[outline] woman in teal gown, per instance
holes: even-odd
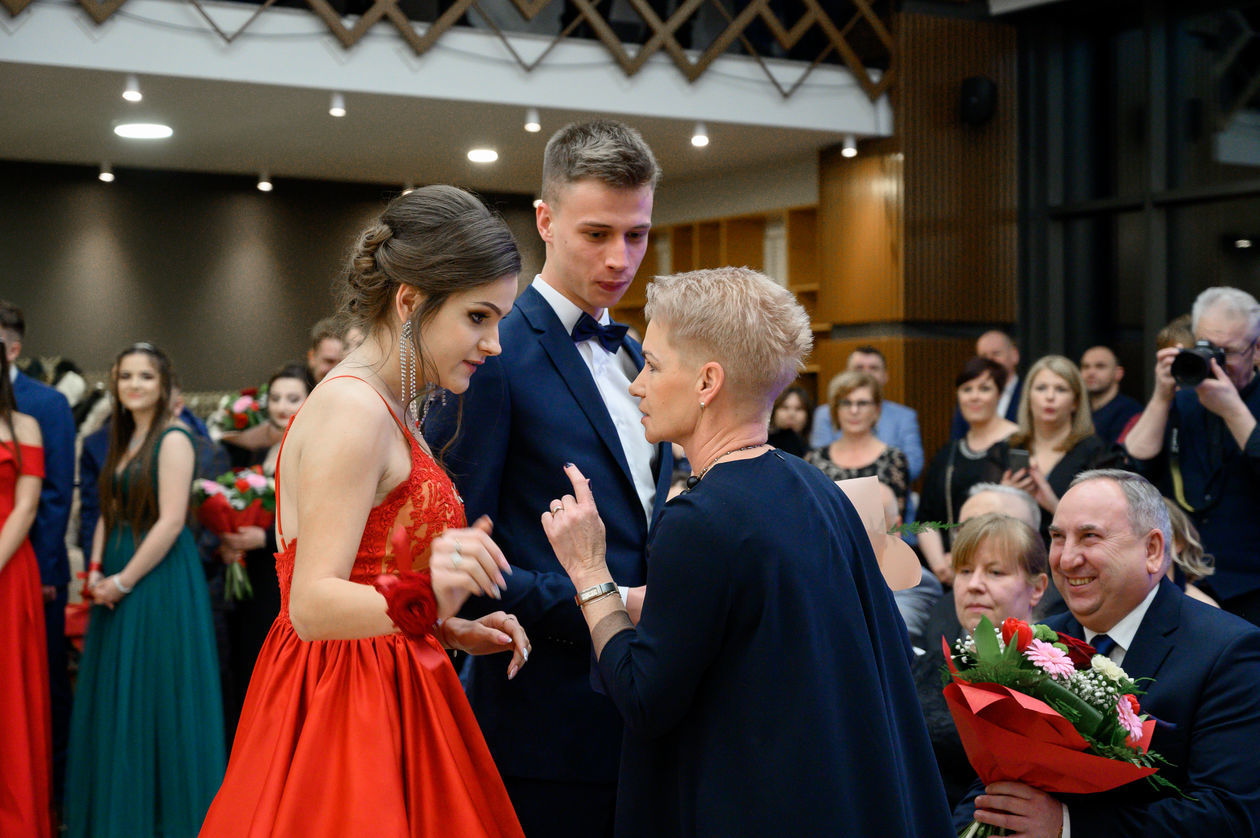
[[[88,574],[93,605],[74,700],[65,805],[69,834],[75,838],[194,837],[223,775],[225,762],[223,724],[216,651],[208,595],[197,547],[185,524],[195,457],[191,436],[170,412],[171,367],[165,355],[151,344],[141,343],[124,350],[115,363],[111,380],[114,402],[109,452],[101,476],[101,510]]]

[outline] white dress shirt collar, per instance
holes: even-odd
[[[539,292],[549,304],[560,320],[566,332],[570,334],[583,313],[582,309],[545,281],[540,274],[536,276],[530,285]],[[604,310],[596,320],[602,325],[607,325],[611,322],[608,311]]]
[[[1116,646],[1111,655],[1112,659],[1118,664],[1122,662],[1123,656],[1130,648],[1143,619],[1160,588],[1161,584],[1156,584],[1141,602],[1106,633],[1115,641]],[[1092,644],[1094,638],[1101,634],[1086,628],[1084,632],[1086,641]]]

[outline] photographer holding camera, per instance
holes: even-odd
[[[1251,294],[1230,287],[1214,287],[1201,292],[1191,310],[1195,347],[1169,347],[1156,353],[1155,390],[1142,416],[1123,442],[1138,468],[1189,513],[1200,532],[1205,550],[1215,556],[1217,570],[1210,585],[1223,607],[1260,626],[1260,431],[1256,431],[1260,408],[1260,376],[1256,376],[1257,343],[1260,338],[1260,305]]]

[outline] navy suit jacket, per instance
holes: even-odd
[[[464,500],[469,522],[484,514],[494,521],[494,537],[514,569],[501,601],[476,596],[465,607],[463,615],[474,617],[500,608],[519,617],[534,646],[530,661],[511,682],[505,678],[506,659],[501,655],[471,658],[464,672],[467,694],[501,772],[509,776],[569,782],[612,782],[616,780],[622,723],[612,702],[591,688],[591,648],[588,628],[574,600],[575,589],[558,562],[539,521],[551,501],[573,491],[562,465],[572,461],[588,478],[606,528],[608,568],[619,585],[636,586],[646,583],[645,549],[649,526],[616,430],[592,376],[573,341],[543,296],[528,287],[500,326],[501,356],[487,358],[462,401],[462,415],[454,402],[431,414],[426,435],[439,452],[459,427],[458,436],[443,458]],[[653,519],[664,504],[673,467],[669,445],[660,445],[656,464],[657,490]],[[643,364],[640,346],[628,338],[626,345],[638,368]]]
[[[110,426],[108,422],[102,427],[83,438],[79,461],[80,512],[79,543],[86,560],[90,559],[96,525],[100,515],[99,476],[108,455]]]
[[[1005,418],[1013,422],[1018,422],[1018,410],[1026,377],[1022,376],[1017,381],[1005,414]],[[951,440],[961,439],[969,431],[969,425],[962,416],[960,409],[956,406],[951,423]]]
[[[1123,669],[1148,691],[1139,698],[1143,711],[1163,722],[1155,731],[1150,748],[1172,764],[1160,771],[1194,801],[1155,792],[1146,780],[1096,795],[1063,795],[1070,814],[1072,838],[1099,836],[1142,838],[1260,834],[1260,761],[1256,757],[1260,733],[1260,629],[1237,617],[1186,597],[1171,581],[1164,579],[1123,660]],[[1053,628],[1084,640],[1083,628],[1069,613],[1045,621]],[[955,820],[961,826],[970,820],[978,784],[959,806]]]
[[[50,587],[69,584],[69,563],[65,540],[71,508],[75,475],[75,425],[69,402],[62,393],[20,372],[12,385],[18,411],[33,416],[40,427],[44,452],[45,474],[35,521],[31,528],[29,537],[39,565],[42,584]]]

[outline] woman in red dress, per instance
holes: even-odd
[[[511,652],[504,677],[513,677],[528,656],[528,641],[516,618],[499,611],[472,623],[453,616],[470,594],[498,595],[508,564],[490,537],[488,519],[466,526],[461,500],[419,434],[418,378],[425,395],[439,388],[462,394],[478,364],[499,351],[498,322],[512,306],[521,259],[507,226],[469,194],[452,187],[432,186],[398,197],[360,238],[341,291],[343,314],[367,327],[368,338],[316,387],[289,426],[277,462],[277,565],[282,609],[260,653],[247,694],[225,780],[203,824],[202,836],[520,836],[520,827],[445,649],[481,654]],[[408,610],[377,577],[399,573],[424,593]]]
[[[8,363],[0,341],[0,721],[0,835],[45,838],[51,834],[50,785],[51,763],[51,717],[42,590],[36,557],[27,536],[36,515],[44,472],[40,430],[35,418],[16,411]]]

